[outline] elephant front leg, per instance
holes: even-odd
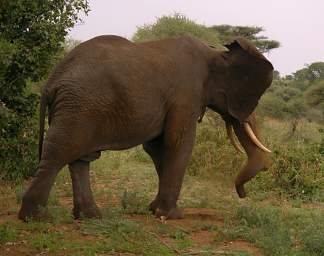
[[[172,119],[167,122],[166,129],[164,134],[162,159],[161,166],[161,175],[159,185],[158,199],[156,203],[156,209],[155,214],[159,217],[164,216],[168,219],[176,219],[184,217],[182,211],[178,209],[176,204],[180,193],[184,175],[192,150],[195,136],[196,124],[194,121],[190,122],[180,118]]]
[[[90,181],[89,168],[90,164],[88,161],[78,160],[69,164],[69,168],[72,181],[73,191],[73,204],[74,202],[73,214],[76,219],[80,218],[82,215],[88,218],[101,218],[101,213],[94,200],[91,188]]]
[[[143,144],[143,148],[150,156],[153,161],[156,171],[158,175],[159,183],[159,189],[161,185],[161,180],[163,171],[162,167],[163,151],[163,136],[159,136],[159,137],[154,139],[154,140],[147,142]],[[159,204],[159,193],[157,193],[156,198],[151,202],[149,206],[149,210],[153,212],[154,215]]]

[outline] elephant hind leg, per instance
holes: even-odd
[[[62,133],[63,129],[52,124],[52,125],[49,129],[43,144],[43,149],[41,158],[36,175],[31,184],[23,196],[21,208],[18,215],[19,218],[26,221],[30,218],[37,219],[42,218],[41,208],[46,206],[50,192],[52,186],[59,171],[67,164],[81,155],[79,147],[74,146],[79,139],[71,133]]]
[[[89,218],[101,218],[101,213],[94,200],[91,188],[89,171],[90,163],[89,161],[99,158],[100,152],[97,158],[95,154],[83,157],[84,160],[79,159],[69,164],[70,175],[72,180],[73,192],[73,204],[74,202],[73,214],[76,219],[80,218],[82,216]]]
[[[50,168],[41,164],[35,177],[32,182],[30,186],[23,196],[21,208],[18,214],[18,218],[25,221],[28,221],[28,219],[40,219],[44,217],[41,208],[46,206],[52,185],[53,185],[55,178],[61,167],[52,167]]]
[[[59,147],[57,147],[55,143],[45,142],[44,145],[44,149],[42,159],[39,164],[37,172],[31,184],[23,196],[21,208],[18,215],[19,219],[26,221],[30,218],[37,219],[42,218],[41,208],[46,206],[50,192],[51,188],[58,173],[65,164],[62,160],[62,152]]]

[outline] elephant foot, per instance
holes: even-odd
[[[154,214],[155,214],[157,207],[158,209],[159,203],[159,201],[156,197],[156,199],[152,201],[149,205],[149,210]]]
[[[18,218],[26,222],[27,222],[30,220],[39,220],[37,221],[43,220],[48,218],[48,214],[46,212],[45,208],[44,208],[37,204],[31,203],[23,203],[20,210],[18,214]]]
[[[169,220],[176,219],[183,219],[184,217],[184,215],[183,210],[178,208],[174,208],[169,210],[165,210],[158,208],[157,208],[155,212],[155,216],[159,218],[166,217],[164,218]]]
[[[158,218],[165,217],[165,219],[180,219],[184,218],[184,215],[183,210],[176,207],[169,209],[163,209],[163,207],[161,207],[161,205],[158,199],[155,199],[155,200],[151,202],[149,206],[149,210]]]
[[[96,206],[98,205],[92,205],[94,206],[89,206],[85,207],[75,206],[73,209],[73,215],[75,219],[79,219],[83,217],[88,218],[102,218],[102,215],[100,209]]]
[[[235,188],[237,193],[240,198],[244,198],[246,197],[246,193],[243,185],[235,185]]]

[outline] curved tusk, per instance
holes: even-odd
[[[271,153],[271,151],[262,144],[258,139],[254,133],[250,125],[248,124],[250,123],[244,122],[244,128],[247,133],[248,134],[250,138],[255,144],[257,146],[262,150],[266,152]]]
[[[241,147],[235,139],[233,133],[232,127],[231,124],[226,122],[226,128],[227,134],[229,138],[231,143],[234,147],[239,153],[244,153],[243,149]]]

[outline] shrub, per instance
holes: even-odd
[[[288,145],[280,145],[275,149],[273,159],[273,165],[270,170],[274,178],[274,186],[278,186],[285,195],[294,198],[299,198],[305,200],[312,200],[314,199],[323,200],[324,198],[319,198],[320,193],[324,191],[324,185],[323,181],[324,175],[324,156],[321,152],[321,144],[315,143],[306,144],[295,142],[297,141],[289,143]]]
[[[4,104],[0,108],[1,115],[0,128],[0,168],[0,178],[4,178],[10,180],[15,180],[27,177],[34,173],[37,165],[37,154],[38,122],[34,117],[22,116],[13,111],[9,110]]]
[[[262,130],[265,135],[267,145],[272,149],[271,160],[272,164],[267,172],[263,172],[250,182],[249,185],[254,194],[273,192],[277,193],[283,197],[300,200],[315,201],[323,201],[324,199],[321,195],[324,191],[324,158],[323,149],[324,141],[323,130],[319,124],[309,122],[305,120],[298,120],[294,122],[281,121],[272,119],[265,119]]]

